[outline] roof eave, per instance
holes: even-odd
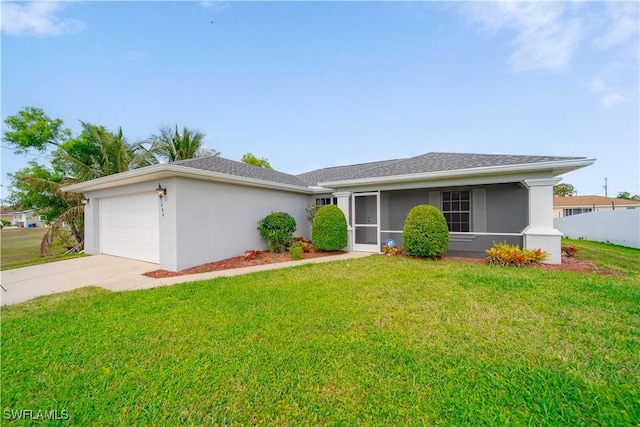
[[[173,177],[180,177],[235,184],[253,187],[281,190],[306,194],[312,194],[313,190],[305,187],[250,178],[226,174],[183,166],[171,164],[159,164],[111,175],[61,188],[65,192],[85,192],[101,190],[118,186],[145,182]]]
[[[597,159],[585,158],[578,159],[533,163],[527,163],[515,165],[505,165],[462,169],[413,174],[397,175],[346,180],[319,182],[318,186],[333,188],[341,188],[355,186],[422,181],[434,181],[459,177],[466,177],[488,175],[496,175],[512,173],[519,173],[543,171],[550,171],[553,176],[558,176],[593,164]]]

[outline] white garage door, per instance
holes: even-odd
[[[101,237],[101,252],[105,254],[151,262],[159,264],[159,199],[155,193],[143,193],[135,195],[100,199]]]

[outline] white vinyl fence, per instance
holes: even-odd
[[[623,246],[636,248],[640,248],[640,209],[620,209],[609,211],[599,211],[574,215],[566,217],[554,219],[554,227],[560,231],[567,237],[575,239],[582,238],[589,240],[612,243]]]

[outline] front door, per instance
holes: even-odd
[[[354,226],[354,241],[353,250],[365,252],[380,252],[379,214],[380,210],[379,197],[379,192],[369,192],[367,193],[354,193],[352,199],[352,211],[353,215],[352,222]]]

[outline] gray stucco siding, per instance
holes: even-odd
[[[176,209],[175,218],[176,230],[175,237],[176,258],[175,269],[178,270],[242,254],[248,249],[266,249],[266,244],[260,238],[256,223],[270,213],[276,211],[286,212],[295,218],[297,226],[296,236],[309,236],[309,228],[305,210],[308,205],[309,195],[281,191],[181,178],[176,178]]]
[[[494,242],[501,242],[505,241],[522,246],[522,236],[503,235],[500,233],[521,233],[528,223],[527,215],[528,191],[518,183],[488,185],[457,187],[443,187],[423,189],[399,190],[381,192],[381,241],[382,245],[388,239],[393,239],[398,247],[403,245],[402,234],[397,231],[402,231],[407,214],[414,207],[421,204],[432,204],[441,209],[442,191],[470,191],[470,221],[471,231],[467,233],[450,233],[450,251],[481,252],[492,246]],[[485,224],[476,224],[474,200],[473,190],[485,190],[479,193],[480,198],[484,192]],[[479,230],[486,234],[473,234]]]
[[[476,189],[485,189],[486,232],[499,233],[520,233],[527,225],[527,211],[528,195],[527,190],[517,183],[511,184],[500,184],[481,186],[436,188],[409,190],[396,190],[381,193],[381,230],[402,230],[407,215],[412,208],[421,204],[431,204],[430,194],[439,193],[438,197],[441,201],[441,192],[446,191],[472,191]],[[475,207],[472,199],[471,208],[472,215]],[[472,216],[471,232],[475,229]]]
[[[510,184],[498,184],[481,187],[486,189],[486,216],[487,232],[504,233],[518,233],[523,231],[526,227],[528,223],[527,213],[528,211],[528,190],[517,183]]]

